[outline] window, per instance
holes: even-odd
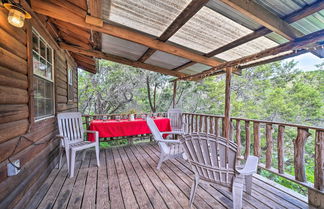
[[[36,120],[50,116],[54,114],[54,94],[53,63],[53,50],[37,32],[33,28],[33,33],[32,37],[33,47],[32,51],[33,53],[33,62],[34,84],[34,104],[35,118]]]
[[[71,67],[68,67],[67,79],[68,83],[68,103],[74,102],[73,101],[74,94],[73,89],[73,69],[72,71]]]

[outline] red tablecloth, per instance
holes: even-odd
[[[151,132],[144,119],[135,119],[134,121],[122,120],[116,121],[118,120],[94,120],[90,122],[90,125],[89,130],[99,131],[99,137],[115,137],[128,136],[132,136],[151,133]],[[158,117],[154,119],[154,121],[161,132],[166,132],[171,131],[170,119],[168,118]],[[93,134],[88,134],[88,139],[89,141],[93,141],[95,140]]]

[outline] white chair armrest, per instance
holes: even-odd
[[[258,164],[258,157],[254,156],[248,156],[247,160],[243,168],[241,169],[236,169],[236,170],[239,174],[246,175],[250,175],[254,173],[256,173]]]
[[[98,142],[99,142],[99,132],[97,131],[87,130],[83,131],[87,133],[95,134],[95,141]]]
[[[161,132],[161,134],[179,134],[181,132],[172,131],[170,132]]]

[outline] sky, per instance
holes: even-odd
[[[296,67],[303,71],[311,71],[316,69],[315,65],[319,64],[323,62],[324,62],[324,58],[322,58],[322,59],[310,53],[307,53],[291,58],[285,60],[288,61],[294,60],[298,62],[297,66]]]

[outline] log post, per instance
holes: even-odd
[[[247,158],[250,154],[250,143],[251,145],[250,136],[250,123],[249,121],[245,121],[245,125],[246,139],[246,146],[245,155],[245,159],[247,159]]]
[[[230,104],[231,84],[232,68],[226,68],[226,73],[225,90],[225,102],[224,127],[224,136],[228,141],[231,140],[230,137],[230,128],[231,124],[230,113]]]
[[[254,155],[258,157],[262,156],[261,155],[260,137],[260,124],[258,122],[254,122],[253,126],[254,138]]]
[[[319,190],[324,191],[324,131],[320,131],[318,130],[316,131],[315,150],[315,178],[314,187]]]
[[[297,130],[298,132],[296,139],[294,141],[294,163],[295,175],[295,179],[302,182],[306,182],[307,180],[306,181],[305,164],[304,166],[305,161],[304,156],[305,148],[305,144],[307,139],[310,135],[310,134],[307,129],[298,128]]]
[[[173,108],[177,107],[176,106],[176,100],[177,86],[177,81],[174,81],[173,84]]]
[[[271,124],[266,124],[266,147],[267,145],[266,154],[266,168],[271,168],[272,166],[272,152],[273,146],[272,131],[273,129]]]
[[[216,136],[220,136],[219,129],[219,119],[217,116],[215,119],[215,134]]]
[[[278,172],[281,174],[285,173],[284,172],[284,136],[285,126],[279,125],[278,130],[278,137],[277,142],[278,142],[277,146],[278,150]]]

